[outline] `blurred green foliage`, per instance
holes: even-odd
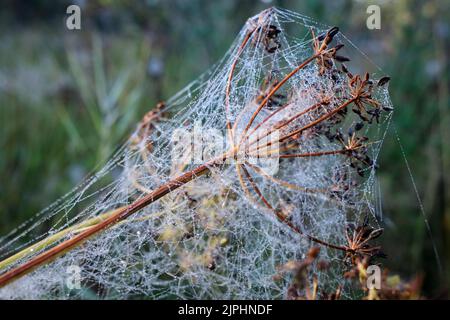
[[[170,97],[222,56],[247,18],[265,8],[274,5],[300,12],[326,24],[339,26],[343,32],[392,78],[390,86],[391,96],[396,109],[392,127],[396,128],[415,179],[443,266],[443,273],[439,274],[431,242],[395,132],[390,129],[381,156],[379,174],[386,231],[384,238],[384,247],[388,257],[385,265],[409,278],[418,272],[424,274],[426,293],[431,297],[442,295],[450,283],[450,120],[449,98],[450,4],[444,0],[351,1],[347,0],[325,1],[243,1],[233,0],[213,1],[151,0],[134,2],[117,0],[75,1],[82,8],[82,31],[70,31],[65,28],[65,11],[70,1],[11,1],[3,1],[0,13],[0,191],[0,234],[6,233],[68,191],[111,154],[130,133],[141,116],[160,100]],[[380,4],[382,16],[381,30],[367,30],[366,25],[368,4]]]

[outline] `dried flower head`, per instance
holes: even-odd
[[[321,256],[328,258],[346,255],[350,258],[374,256],[379,250],[370,243],[381,232],[367,225],[346,228],[374,208],[366,190],[370,190],[380,143],[367,133],[372,127],[384,131],[372,118],[382,123],[390,117],[386,80],[371,80],[369,74],[353,77],[344,65],[340,70],[335,64],[349,59],[336,53],[344,48],[340,43],[332,47],[333,41],[346,42],[336,28],[319,29],[297,14],[273,7],[250,19],[220,64],[182,91],[146,115],[133,135],[101,170],[62,200],[37,216],[35,220],[0,240],[0,250],[5,253],[0,263],[0,298],[58,296],[64,294],[63,279],[67,266],[79,265],[84,275],[83,286],[106,298],[123,298],[144,295],[148,298],[279,298],[290,288],[292,297],[318,298],[321,274],[312,277],[312,286],[302,276],[317,257],[317,250],[308,251],[312,244],[321,247]],[[268,281],[278,266],[304,255],[308,261],[292,266],[298,275],[295,288],[286,280],[278,284]],[[21,241],[46,222],[61,217],[49,231],[24,246]],[[341,287],[343,279],[327,277],[328,285],[339,289],[326,297],[335,298],[346,294]],[[298,28],[293,36],[286,36],[287,25]],[[225,137],[223,143],[211,143],[218,136]],[[209,149],[213,146],[222,146],[218,153]],[[319,263],[321,269],[326,269],[325,263]]]

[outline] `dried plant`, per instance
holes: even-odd
[[[331,288],[325,283],[321,283],[318,279],[318,274],[329,271],[331,262],[319,259],[320,248],[312,246],[305,259],[296,261],[290,261],[279,267],[279,271],[274,277],[274,281],[279,281],[284,278],[287,274],[291,274],[292,281],[287,290],[286,297],[291,300],[334,300],[343,299],[341,294],[345,287],[351,287],[353,292],[353,298],[358,298],[366,300],[415,300],[424,298],[420,294],[421,286],[421,277],[416,277],[409,282],[402,281],[398,275],[390,275],[388,270],[385,269],[380,275],[380,281],[378,289],[375,285],[368,287],[368,266],[374,262],[371,256],[357,257],[351,261],[350,265],[346,267],[340,275],[334,275],[348,280],[335,288]]]
[[[319,287],[319,283],[318,276],[312,272],[316,268],[321,271],[327,270],[329,266],[328,262],[318,259],[320,248],[316,247],[312,247],[307,254],[305,259],[297,261],[290,261],[279,268],[279,273],[273,277],[276,282],[282,279],[285,273],[293,273],[293,280],[287,291],[286,297],[290,300],[317,300],[321,299],[330,300],[336,300],[340,298],[341,294],[341,288],[339,285],[335,292],[329,293],[322,291],[324,289]]]
[[[346,272],[343,276],[351,281],[356,288],[358,286],[363,295],[361,299],[372,300],[416,300],[425,298],[421,294],[422,278],[418,275],[408,282],[404,281],[397,275],[390,275],[389,271],[386,269],[381,273],[380,284],[380,288],[371,287],[367,287],[369,259],[365,258],[363,259],[357,259],[354,261],[353,268]]]
[[[208,73],[179,94],[146,115],[131,138],[99,172],[67,197],[44,212],[36,220],[1,239],[0,250],[17,252],[0,263],[0,297],[60,296],[68,290],[62,285],[66,266],[81,265],[84,287],[109,297],[131,297],[141,295],[156,298],[167,297],[194,298],[281,298],[288,283],[274,284],[270,279],[277,265],[305,254],[310,242],[321,245],[326,255],[344,254],[353,259],[374,254],[378,250],[366,244],[381,232],[364,225],[363,229],[345,227],[367,212],[375,214],[370,192],[380,140],[369,141],[369,132],[382,133],[380,124],[389,118],[391,107],[384,77],[375,84],[368,74],[353,76],[341,63],[350,59],[336,53],[343,51],[345,39],[340,36],[338,28],[320,29],[305,17],[283,10],[272,8],[250,18],[225,58]],[[224,152],[202,157],[200,164],[193,160],[189,144],[175,143],[170,136],[179,128],[192,133],[200,124],[203,130],[220,129],[229,137]],[[34,226],[57,216],[61,218],[48,233],[36,238],[36,243],[20,248],[18,241],[33,231]],[[303,39],[288,42],[284,25],[294,23]],[[269,172],[264,164],[274,160],[279,167],[277,173]],[[123,174],[107,181],[114,168],[123,168]],[[307,294],[315,298],[314,288]],[[348,138],[341,133],[348,131]]]

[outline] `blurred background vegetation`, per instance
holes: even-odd
[[[355,1],[347,0],[322,1],[302,0],[256,1],[156,0],[136,1],[106,0],[50,1],[21,1],[5,0],[0,7],[0,235],[9,231],[75,186],[113,151],[133,130],[137,121],[159,101],[168,98],[222,57],[247,18],[270,6],[277,6],[300,12],[326,24],[339,26],[343,32],[392,78],[390,85],[391,97],[395,106],[394,123],[413,173],[443,266],[443,272],[439,274],[431,242],[395,132],[390,130],[381,154],[379,174],[386,231],[383,242],[388,258],[385,265],[408,279],[418,273],[424,275],[424,291],[430,297],[446,297],[450,279],[450,117],[449,99],[450,2],[445,0],[418,1],[414,0]],[[66,9],[69,4],[78,4],[82,11],[82,30],[70,31],[65,28]],[[366,25],[366,7],[371,4],[381,5],[381,30],[367,30]]]

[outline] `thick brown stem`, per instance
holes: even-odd
[[[273,211],[276,211],[264,196],[260,190],[257,186],[252,177],[245,166],[246,165],[241,165],[241,167],[243,171],[250,183],[252,187],[255,191],[259,197],[261,201],[265,204],[267,208]]]
[[[344,109],[349,105],[354,102],[357,98],[351,98],[336,108],[319,118],[298,129],[291,132],[283,136],[276,141],[280,143],[281,143],[292,137],[301,133],[306,130],[311,128],[324,121],[328,119],[340,111]],[[251,150],[252,151],[271,146],[274,143],[271,141],[267,143],[256,148]],[[260,139],[263,138],[262,136]]]
[[[282,129],[293,121],[306,114],[312,111],[313,111],[322,105],[321,101],[320,103],[315,104],[308,108],[296,114],[290,118],[276,125],[266,132],[261,136],[257,136],[256,140],[253,140],[248,143],[248,147],[256,143],[269,136],[276,131]],[[259,125],[248,135],[249,136],[255,132]],[[258,146],[258,148],[249,150],[251,151],[256,150],[258,150],[262,147]]]
[[[304,131],[328,119],[337,113],[345,108],[356,100],[356,98],[353,98],[348,100],[338,107],[316,120],[311,122],[303,127],[290,133],[290,134],[284,136],[278,141],[282,142],[287,139]]]
[[[79,234],[40,254],[21,265],[14,268],[5,273],[0,276],[0,288],[17,278],[29,272],[43,264],[53,259],[76,246],[79,245],[95,234],[114,225],[147,206],[169,193],[191,181],[197,177],[209,172],[210,166],[218,165],[219,161],[215,161],[211,161],[196,168],[166,183],[141,199],[136,201],[130,205],[118,211],[112,216]]]
[[[348,250],[346,247],[332,244],[324,241],[320,239],[305,233],[288,220],[286,216],[282,214],[279,210],[274,209],[273,207],[264,196],[256,184],[248,171],[244,165],[240,166],[251,183],[253,189],[257,193],[259,197],[270,211],[273,212],[277,219],[286,225],[295,232],[307,238],[312,241],[325,246],[331,248],[347,252]]]
[[[346,149],[340,149],[338,150],[334,150],[317,152],[303,153],[292,154],[276,155],[272,156],[273,158],[277,158],[281,159],[286,158],[302,158],[317,157],[329,155],[344,154],[350,151]],[[266,157],[271,158],[271,156],[270,155],[266,156]],[[265,155],[261,156],[259,157],[264,157],[264,156]]]
[[[275,131],[280,129],[286,126],[293,121],[306,114],[316,109],[323,104],[321,103],[323,102],[319,102],[300,112],[296,114],[287,120],[280,123],[276,125],[262,137],[257,137],[259,138],[255,141],[251,141],[249,145],[251,145],[258,142],[264,137],[268,136]],[[286,105],[281,108],[275,111],[268,116],[253,129],[247,136],[251,136],[259,127],[280,111],[284,109],[290,105]]]
[[[235,69],[238,61],[238,59],[255,30],[254,28],[253,30],[249,31],[243,41],[238,50],[236,57],[231,66],[227,81],[225,96],[225,105],[226,127],[229,134],[231,143],[233,143],[233,139],[232,126],[230,121],[229,108],[230,102],[230,98],[231,84],[234,72]]]
[[[315,59],[316,59],[319,54],[315,54],[307,59],[294,69],[279,82],[270,92],[264,99],[260,104],[253,114],[244,131],[243,130],[241,141],[245,138],[246,134],[250,128],[254,121],[256,117],[269,100],[284,84],[287,81],[299,71]]]

